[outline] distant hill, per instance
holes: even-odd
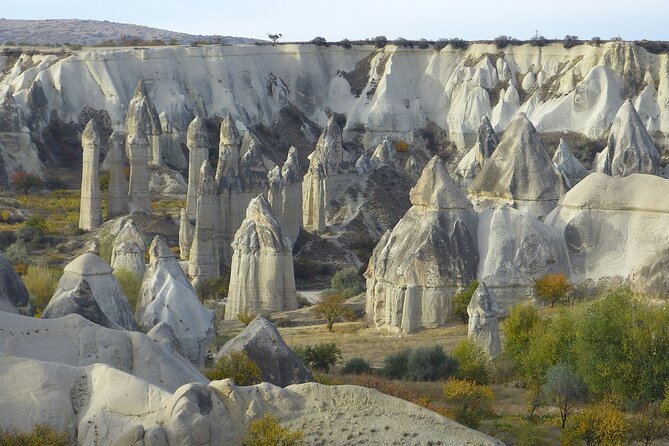
[[[159,39],[168,43],[173,39],[180,44],[188,44],[197,40],[215,41],[226,44],[237,44],[252,43],[259,40],[241,37],[213,35],[194,35],[138,25],[118,23],[106,21],[70,19],[20,20],[1,18],[0,23],[0,44],[10,42],[17,44],[61,44],[68,43],[88,46],[102,43],[106,41],[119,41],[123,38],[149,41]]]

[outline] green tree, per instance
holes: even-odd
[[[313,369],[317,371],[328,372],[331,366],[335,364],[341,357],[341,350],[333,343],[329,343],[323,344],[295,348],[294,351],[302,360],[306,364]]]
[[[267,35],[270,40],[275,44],[282,36],[282,34],[280,33],[276,34],[268,33]]]
[[[479,384],[487,384],[489,377],[489,369],[490,361],[488,356],[484,350],[477,344],[467,339],[459,342],[451,354],[457,363],[457,370],[455,374],[457,378],[475,382]]]
[[[339,271],[331,278],[331,288],[340,294],[346,299],[364,292],[365,288],[362,279],[355,268],[349,267]]]
[[[650,446],[657,440],[669,437],[669,421],[661,411],[659,403],[650,403],[644,407],[641,411],[628,417],[628,440],[631,442],[638,442],[645,446]]]
[[[562,444],[567,445],[580,445],[583,441],[586,446],[602,445],[611,446],[621,446],[626,438],[628,426],[627,422],[623,413],[609,402],[605,402],[589,407],[571,417],[564,430],[562,436]]]
[[[461,322],[467,323],[468,317],[467,308],[471,300],[473,294],[479,286],[479,281],[474,280],[469,283],[465,289],[457,293],[453,296],[452,303],[452,310],[453,316],[458,317],[463,321]]]
[[[518,362],[526,352],[532,337],[534,328],[539,322],[539,317],[536,309],[532,303],[520,303],[510,307],[509,316],[504,323],[503,330],[505,337],[505,349],[512,358]]]
[[[310,308],[310,310],[314,316],[324,318],[326,321],[326,325],[329,332],[333,332],[334,323],[339,319],[353,320],[355,316],[354,312],[345,304],[345,299],[341,294],[334,292],[326,295],[316,304]]]
[[[577,405],[585,400],[587,393],[587,389],[581,378],[577,375],[564,363],[559,363],[548,370],[544,384],[542,387],[542,392],[546,402],[556,406],[559,410],[562,423],[562,429],[564,429],[567,418],[572,414]]]
[[[472,428],[477,428],[482,419],[492,414],[493,395],[491,389],[487,386],[479,385],[472,381],[458,379],[451,377],[446,382],[443,388],[443,392],[450,408],[453,414],[455,420]]]

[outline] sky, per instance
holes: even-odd
[[[561,38],[568,34],[584,39],[596,36],[604,39],[619,36],[626,40],[669,40],[669,0],[636,0],[632,2],[615,0],[536,0],[532,2],[517,0],[385,0],[342,0],[318,1],[296,0],[133,0],[94,1],[88,0],[26,0],[22,1],[0,0],[0,16],[9,19],[30,19],[65,18],[92,19],[137,24],[200,35],[225,35],[266,39],[268,33],[283,34],[281,41],[308,41],[319,35],[331,41],[363,39],[383,35],[390,39],[401,37],[412,39],[425,38],[431,40],[456,37],[468,40],[492,39],[499,35],[508,35],[523,40],[531,38],[536,31],[547,38]]]

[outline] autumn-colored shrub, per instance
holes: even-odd
[[[457,369],[454,375],[462,380],[466,380],[475,382],[479,384],[488,384],[490,360],[485,351],[477,344],[467,339],[458,343],[451,354],[457,363]]]
[[[15,189],[21,191],[25,196],[32,190],[38,189],[42,186],[43,182],[39,176],[21,171],[15,171],[10,177],[10,181]]]
[[[248,309],[244,309],[242,312],[238,313],[237,318],[244,326],[248,326],[256,317],[257,316],[253,313],[249,312]]]
[[[246,352],[241,351],[231,352],[222,356],[214,365],[212,369],[205,374],[211,380],[218,380],[230,378],[234,381],[236,385],[242,386],[253,385],[262,382],[262,376],[261,371],[257,363],[250,359]]]
[[[0,446],[73,446],[76,444],[71,441],[67,433],[58,431],[50,425],[44,424],[36,424],[31,432],[22,432],[14,428],[0,428]]]
[[[492,391],[488,386],[478,385],[474,381],[462,380],[451,377],[447,381],[443,387],[443,391],[455,420],[472,428],[476,428],[482,419],[492,414],[493,396]]]
[[[550,303],[552,308],[557,303],[568,299],[568,297],[573,287],[564,273],[560,272],[553,274],[547,274],[538,279],[534,279],[534,288],[537,294],[537,296],[542,302]]]
[[[242,446],[297,446],[303,444],[303,434],[301,430],[291,430],[282,426],[274,415],[270,414],[266,414],[261,418],[251,421],[246,434],[242,441]]]
[[[583,442],[587,445],[594,445],[621,446],[625,442],[628,428],[627,422],[623,413],[609,402],[605,401],[599,404],[587,407],[582,411],[572,416],[567,424],[562,436],[562,444],[569,445],[577,445]]]
[[[406,152],[407,152],[409,148],[409,144],[406,141],[402,140],[398,140],[394,145],[396,151],[401,153]]]

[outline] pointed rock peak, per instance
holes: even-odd
[[[97,255],[91,252],[86,252],[73,260],[64,268],[64,272],[67,272],[79,275],[104,275],[112,273],[112,268],[107,262]]]
[[[175,256],[168,246],[164,237],[157,234],[152,241],[149,249],[150,261],[152,263],[159,259],[166,258],[174,258]]]
[[[263,194],[259,194],[256,198],[252,199],[247,207],[245,219],[236,234],[233,246],[243,247],[248,250],[256,250],[260,247],[269,248],[276,251],[289,252],[290,248],[288,244],[283,239],[280,226],[273,213],[269,203]]]
[[[244,154],[242,158],[240,166],[240,170],[261,166],[264,171],[264,165],[263,156],[261,150],[259,149],[257,141],[252,138],[249,144],[248,149]]]
[[[136,239],[142,243],[144,243],[143,238],[132,218],[131,218],[126,221],[121,230],[117,236],[117,239],[121,239],[125,240],[130,239]]]
[[[467,311],[470,315],[476,312],[480,312],[487,317],[495,317],[499,316],[501,312],[499,307],[489,292],[485,283],[482,280],[474,293],[468,305]]]
[[[279,166],[275,166],[267,175],[269,183],[270,189],[278,190],[282,188],[284,183],[281,172]]]
[[[241,140],[239,132],[235,123],[230,114],[228,114],[222,121],[220,127],[220,133],[219,133],[221,145],[238,145]]]
[[[298,154],[296,148],[291,146],[289,149],[286,161],[281,169],[283,178],[286,184],[294,184],[302,181],[302,171],[299,160]]]
[[[356,170],[359,174],[364,175],[371,171],[373,168],[373,166],[370,158],[369,158],[363,153],[356,162],[355,166]]]
[[[250,219],[262,224],[262,223],[267,221],[272,220],[276,223],[276,221],[274,217],[269,203],[263,194],[259,194],[259,195],[251,200],[247,209],[246,214],[246,218]]]
[[[146,88],[145,82],[143,78],[138,81],[138,82],[133,94],[133,98],[136,97],[141,97],[148,98],[148,94]]]
[[[631,98],[627,98],[623,103],[616,114],[614,121],[620,118],[624,123],[637,121],[643,125],[639,116],[632,102]]]
[[[90,119],[86,125],[81,137],[83,147],[84,146],[99,145],[100,143],[100,136],[98,126],[95,119]]]
[[[200,183],[198,191],[198,195],[212,195],[216,193],[215,174],[208,160],[205,160],[202,164],[200,171]]]
[[[335,119],[334,115],[329,118],[324,131],[324,135],[328,135],[334,137],[339,136],[341,133],[341,129],[336,120]]]
[[[201,116],[196,116],[191,122],[188,127],[187,132],[187,146],[189,149],[198,148],[203,148],[208,147],[209,143],[208,135],[205,121]]]
[[[548,156],[543,143],[537,131],[532,123],[522,111],[510,124],[504,133],[504,136],[498,147],[502,148],[503,142],[507,152],[513,154],[519,151],[543,151]]]
[[[463,194],[448,173],[446,168],[441,160],[438,156],[434,156],[425,167],[417,183],[410,191],[410,201],[415,206],[422,206],[431,208],[448,209],[463,209],[472,208],[472,204]]]
[[[485,159],[489,158],[499,143],[499,139],[486,114],[481,119],[477,136],[477,141],[480,154]]]
[[[392,142],[389,137],[385,137],[377,146],[373,153],[372,157],[382,163],[393,161],[395,157],[395,150]]]
[[[644,81],[646,85],[655,88],[655,83],[650,71],[646,71],[645,75],[644,76]]]

